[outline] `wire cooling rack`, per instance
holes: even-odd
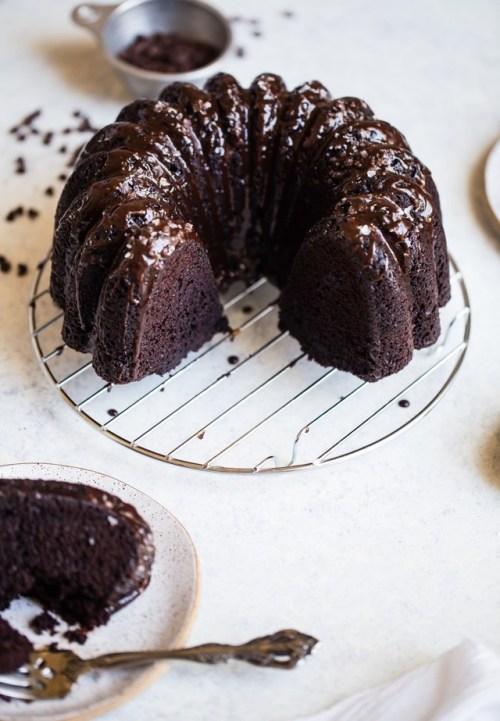
[[[29,308],[30,332],[37,358],[54,388],[83,419],[112,439],[136,451],[160,460],[193,469],[239,473],[273,472],[322,466],[364,453],[407,430],[433,408],[446,391],[461,366],[470,336],[470,306],[465,282],[455,262],[451,260],[452,301],[441,311],[442,336],[432,348],[416,352],[411,363],[399,373],[371,385],[339,370],[324,368],[309,360],[289,333],[277,330],[277,291],[264,277],[248,288],[234,286],[223,301],[232,332],[218,335],[166,376],[154,376],[123,386],[107,384],[94,373],[90,357],[70,350],[61,340],[62,312],[53,304],[49,293],[50,257],[39,264]]]

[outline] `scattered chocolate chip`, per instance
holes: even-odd
[[[72,128],[66,127],[68,128],[64,128],[62,132],[64,134],[71,134],[69,133],[73,132]]]
[[[73,117],[77,118],[81,117],[81,112],[80,110],[76,110],[72,112]]]
[[[48,186],[45,190],[45,195],[49,196],[53,196],[55,191],[54,192],[54,188],[52,186]]]
[[[245,56],[246,54],[246,52],[244,48],[240,46],[238,46],[235,51],[236,56],[241,58]]]
[[[40,211],[34,208],[29,208],[27,211],[27,216],[31,219],[35,219],[40,215]]]
[[[39,262],[36,267],[37,267],[37,270],[42,270],[44,268],[45,262],[43,260]]]
[[[67,175],[62,173],[58,175],[58,180],[62,181],[63,182],[67,179]]]
[[[201,432],[197,434],[197,438],[201,440],[203,440],[203,439],[205,435],[205,431],[201,431]]]
[[[410,405],[410,401],[406,399],[403,399],[398,402],[398,405],[403,408],[408,408]]]
[[[43,136],[42,140],[43,144],[48,145],[50,144],[53,138],[54,133],[51,131],[47,131]]]
[[[112,409],[108,409],[107,414],[112,417],[116,417],[118,415],[118,411],[116,409],[110,408]]]
[[[16,136],[16,141],[23,142],[26,138],[26,134],[38,134],[39,132],[38,128],[33,128],[32,124],[37,117],[41,114],[41,110],[37,110],[31,113],[23,119],[16,125],[10,128],[9,132]]]
[[[12,267],[12,265],[10,261],[2,255],[0,255],[0,272],[5,273],[9,273]]]
[[[164,392],[165,391],[165,387],[164,386],[160,388],[160,392]]]
[[[217,48],[205,42],[185,37],[175,33],[164,33],[158,32],[151,35],[139,35],[117,56],[122,60],[135,66],[150,71],[166,73],[186,72],[207,65],[213,61],[219,53]]]
[[[40,634],[46,631],[48,631],[52,636],[55,632],[55,630],[59,623],[58,619],[48,611],[43,611],[33,618],[30,622],[30,627],[35,633]]]
[[[290,10],[284,10],[282,13],[283,17],[289,18],[293,18],[294,16],[294,12]]]
[[[16,166],[15,170],[16,174],[24,174],[26,171],[26,163],[24,158],[22,157],[18,157],[15,162]]]
[[[254,30],[252,33],[253,36],[256,37],[260,37],[262,36],[262,32],[258,30]]]
[[[232,365],[233,365],[237,364],[239,361],[239,357],[235,355],[230,355],[227,360]]]
[[[42,111],[39,108],[24,118],[19,124],[19,125],[30,126],[33,122],[36,119],[40,116]]]
[[[253,310],[253,307],[250,305],[246,305],[242,307],[242,312],[246,314],[250,314]]]
[[[22,216],[24,212],[24,210],[23,206],[19,206],[14,209],[8,212],[4,219],[8,222],[12,222],[18,217]]]
[[[87,633],[82,629],[70,629],[63,634],[66,639],[71,642],[77,643],[81,645],[85,644],[87,637]]]
[[[66,145],[62,145],[58,150],[59,153],[63,154],[67,152],[67,147]]]
[[[28,272],[28,267],[27,265],[23,263],[19,263],[17,266],[17,274],[20,278],[21,277],[25,276]]]

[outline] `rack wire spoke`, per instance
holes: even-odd
[[[379,385],[362,382],[335,369],[323,369],[309,361],[287,331],[271,333],[278,302],[275,291],[264,277],[225,300],[223,306],[233,330],[217,336],[184,361],[165,378],[149,378],[124,386],[114,386],[97,378],[90,358],[66,350],[56,324],[64,315],[50,300],[48,256],[38,267],[29,304],[30,337],[41,368],[63,399],[87,422],[112,439],[140,453],[184,467],[202,470],[250,473],[265,473],[324,466],[365,452],[406,431],[433,408],[451,384],[463,362],[470,335],[471,315],[466,285],[461,271],[450,257],[452,299],[442,315],[445,319],[439,341],[431,348],[418,352],[408,368]],[[234,355],[242,359],[228,371],[223,344],[234,341]],[[403,414],[389,412],[403,395],[411,397],[412,410]],[[240,302],[250,299],[257,310],[242,322]],[[111,418],[102,401],[108,391],[117,402]],[[175,434],[165,453],[165,435],[172,427]],[[202,445],[190,441],[205,439],[206,431],[212,431]],[[331,438],[335,427],[340,438]],[[158,393],[170,387],[164,398]],[[191,422],[199,414],[199,423]]]
[[[426,378],[438,369],[456,354],[465,349],[466,344],[462,343],[451,351],[439,361],[391,398],[385,403],[325,451],[318,456],[318,461],[320,461],[330,452],[362,428],[366,426],[379,416],[393,404],[412,389],[422,382]]]

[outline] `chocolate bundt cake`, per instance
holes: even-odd
[[[86,145],[62,193],[57,211],[52,260],[51,294],[64,311],[63,339],[72,349],[92,353],[95,370],[108,382],[123,383],[171,370],[189,351],[197,349],[226,325],[218,294],[236,279],[250,283],[265,274],[281,290],[280,327],[295,337],[312,359],[374,381],[404,368],[415,350],[433,344],[439,335],[439,309],[450,297],[447,250],[437,190],[428,169],[412,154],[404,136],[387,122],[375,119],[369,106],[357,98],[332,99],[322,84],[314,80],[288,92],[281,78],[271,74],[258,75],[249,89],[243,89],[231,75],[219,74],[208,80],[203,91],[185,82],[166,86],[158,101],[138,99],[120,111],[116,122],[101,129]]]
[[[30,596],[71,624],[78,624],[87,630],[105,623],[114,612],[131,601],[145,589],[149,582],[154,553],[150,528],[133,507],[113,495],[85,485],[54,481],[0,480],[0,610],[7,608],[11,601],[21,596]]]

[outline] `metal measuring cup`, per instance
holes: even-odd
[[[164,86],[175,81],[187,81],[201,86],[206,79],[218,71],[231,43],[231,28],[225,17],[214,8],[198,0],[127,0],[121,3],[112,5],[100,5],[85,3],[76,6],[72,12],[72,19],[79,25],[92,31],[96,36],[109,63],[122,80],[133,96],[156,98]],[[117,55],[135,39],[137,35],[151,35],[156,32],[172,32],[188,38],[205,42],[215,47],[219,52],[215,60],[207,65],[187,72],[177,73],[163,73],[141,69],[120,59]]]

